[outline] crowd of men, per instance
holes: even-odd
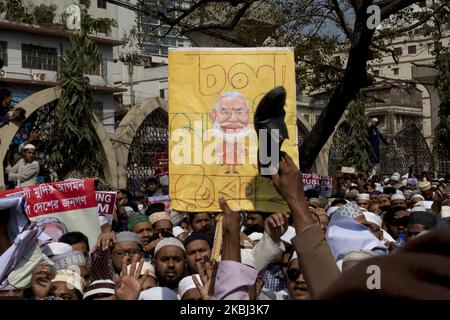
[[[78,231],[60,230],[59,239],[36,244],[37,249],[26,265],[11,261],[8,267],[2,266],[0,296],[27,299],[102,300],[210,300],[215,299],[286,300],[327,299],[367,295],[375,297],[414,298],[450,298],[450,231],[450,174],[433,181],[397,173],[379,182],[372,176],[337,173],[331,198],[323,198],[314,190],[304,191],[301,174],[288,155],[284,155],[279,172],[271,178],[276,189],[288,204],[289,212],[254,212],[232,211],[223,197],[218,200],[222,211],[214,213],[197,213],[166,211],[163,203],[149,203],[144,200],[151,196],[168,194],[168,177],[148,177],[141,186],[141,196],[135,197],[126,190],[118,191],[117,208],[111,222],[100,217],[101,231],[95,246],[91,248],[87,236]],[[0,258],[11,243],[8,232],[6,215],[0,215]],[[368,266],[380,267],[379,282],[375,281],[373,287],[368,286]],[[15,287],[8,280],[19,276],[21,285]],[[221,239],[215,237],[218,226],[221,226]],[[213,249],[220,239],[219,255]]]

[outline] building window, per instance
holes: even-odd
[[[340,65],[341,63],[341,57],[339,56],[335,56],[334,59],[335,64]]]
[[[310,118],[309,114],[305,114],[303,115],[304,117],[306,122],[310,123]]]
[[[3,61],[3,65],[6,66],[8,65],[7,46],[7,42],[4,41],[0,41],[0,57]]]
[[[380,70],[373,70],[373,75],[375,76],[379,76],[380,72]]]
[[[106,0],[97,0],[97,7],[99,8],[106,9]]]
[[[394,55],[397,56],[401,56],[402,54],[402,48],[398,47],[399,48],[394,48]]]
[[[317,123],[320,115],[315,115],[315,123]]]
[[[22,68],[33,69],[37,69],[53,71],[57,71],[58,67],[57,49],[34,45],[22,44]]]
[[[101,75],[103,79],[107,80],[107,61],[106,59],[102,59],[101,66]]]
[[[165,99],[165,90],[164,89],[160,89],[160,97],[163,99]]]
[[[399,75],[399,68],[394,68],[392,69],[394,74],[395,75]]]
[[[408,46],[408,54],[415,54],[416,52],[416,46],[414,45],[410,45],[412,46]]]
[[[93,107],[94,114],[100,119],[98,120],[103,120],[103,102],[99,101],[95,101]]]

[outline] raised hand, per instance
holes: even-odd
[[[314,224],[314,222],[309,211],[305,196],[304,195],[303,178],[301,173],[294,163],[292,159],[288,154],[283,152],[282,154],[283,160],[280,161],[279,170],[272,175],[272,181],[277,191],[286,201],[289,207],[297,232],[300,232],[306,226]]]
[[[232,261],[241,262],[240,251],[240,213],[236,211],[231,210],[226,201],[223,197],[219,197],[219,205],[223,212],[222,230],[223,232],[222,259],[223,261],[227,260]]]
[[[117,300],[137,300],[142,289],[143,285],[149,274],[148,270],[141,276],[142,267],[143,267],[144,260],[142,257],[137,265],[137,258],[133,257],[129,273],[127,267],[127,256],[125,255],[122,260],[122,269],[121,274],[119,278],[116,282],[116,288],[115,286],[116,296]]]
[[[31,286],[35,299],[42,299],[48,296],[49,288],[50,290],[51,281],[55,275],[52,269],[48,264],[44,263],[40,263],[40,264],[36,266],[32,272],[31,282]]]
[[[117,241],[116,234],[112,231],[108,231],[106,232],[102,232],[99,236],[97,242],[97,246],[101,246],[102,250],[105,250],[109,248],[111,244]]]
[[[286,153],[282,153],[284,161],[280,161],[279,170],[272,175],[272,181],[278,193],[286,200],[289,205],[292,203],[298,203],[302,199],[304,199],[303,186],[303,179],[301,173],[294,163],[291,157]]]
[[[274,213],[265,220],[265,224],[264,228],[266,232],[275,243],[279,243],[281,239],[281,237],[286,231],[288,227],[288,219],[286,214],[282,213]]]
[[[213,272],[213,266],[207,256],[205,256],[204,259],[204,263],[197,262],[197,266],[201,280],[201,284],[195,275],[192,275],[192,278],[196,286],[200,293],[202,300],[209,300],[213,299],[213,297],[209,295],[209,292],[211,287]]]

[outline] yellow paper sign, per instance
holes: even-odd
[[[208,212],[220,211],[218,200],[219,195],[223,196],[233,210],[286,211],[288,207],[274,188],[270,179],[260,177],[257,164],[258,146],[258,138],[253,126],[253,116],[258,104],[267,92],[277,86],[284,86],[287,92],[285,121],[288,127],[289,139],[283,142],[282,148],[298,163],[295,72],[293,49],[288,48],[177,48],[169,50],[169,156],[170,192],[172,208],[177,211]]]

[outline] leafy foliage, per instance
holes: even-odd
[[[55,131],[57,133],[50,148],[49,160],[53,167],[59,168],[58,173],[59,178],[76,177],[104,177],[103,165],[106,160],[94,127],[93,108],[93,98],[91,93],[88,89],[89,78],[84,75],[92,73],[101,61],[101,55],[97,46],[89,39],[87,31],[83,29],[79,32],[70,36],[70,48],[65,51],[63,58],[63,68],[61,84],[62,92],[55,113],[57,127]]]
[[[54,5],[50,5],[40,4],[40,5],[34,8],[33,12],[35,20],[37,24],[52,24],[56,13],[57,6],[53,4]]]
[[[346,120],[349,126],[347,146],[348,144],[348,151],[346,159],[346,166],[356,167],[357,170],[361,172],[369,172],[372,166],[369,156],[371,150],[371,146],[368,137],[368,120],[364,110],[364,98],[360,95],[358,95],[351,105]]]
[[[434,131],[434,150],[440,157],[450,156],[450,51],[446,51],[440,58],[437,65],[439,72],[436,84],[439,96],[441,101],[438,112],[439,122]]]

